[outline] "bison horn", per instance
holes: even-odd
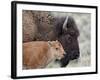
[[[68,20],[68,15],[65,20],[63,25],[63,29],[67,31],[67,27],[66,27]]]

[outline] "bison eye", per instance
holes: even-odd
[[[74,35],[74,32],[69,33],[72,35]]]
[[[67,34],[65,38],[68,43],[71,43],[72,42],[72,38],[70,34]]]
[[[72,38],[73,37],[69,36],[67,38],[68,43],[71,43],[72,42]]]
[[[75,33],[76,32],[72,31],[71,30],[70,35],[74,36],[72,35],[75,35]]]
[[[72,38],[70,36],[68,39],[69,42],[72,42]]]

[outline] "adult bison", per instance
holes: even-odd
[[[53,14],[56,12],[39,11],[23,10],[22,14],[23,20],[22,19],[23,29],[23,42],[38,41],[45,41],[52,40],[50,41],[59,40],[67,54],[65,54],[64,59],[63,57],[60,61],[61,65],[61,67],[65,67],[69,62],[71,60],[76,59],[78,58],[80,54],[78,40],[77,40],[79,35],[79,31],[75,22],[73,18],[69,16],[65,17],[67,16],[62,16],[63,14],[59,12],[58,14],[57,12],[58,16]]]

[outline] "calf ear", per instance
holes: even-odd
[[[56,42],[59,42],[57,39]]]
[[[56,39],[56,43],[60,45],[58,46],[61,46],[61,43],[57,40]]]
[[[51,47],[52,46],[52,42],[50,41],[48,41],[48,43]]]

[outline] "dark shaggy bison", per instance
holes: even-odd
[[[36,41],[46,41],[51,40],[49,41],[59,40],[67,54],[65,54],[64,59],[63,57],[60,61],[61,65],[61,67],[65,67],[69,62],[71,60],[76,59],[78,58],[80,54],[78,41],[77,39],[79,35],[79,31],[75,22],[73,18],[69,16],[65,17],[67,16],[56,16],[52,14],[54,12],[48,12],[44,11],[46,12],[40,11],[33,11],[23,10],[23,16],[22,14],[23,18],[23,42]],[[61,14],[60,12],[59,14]]]

